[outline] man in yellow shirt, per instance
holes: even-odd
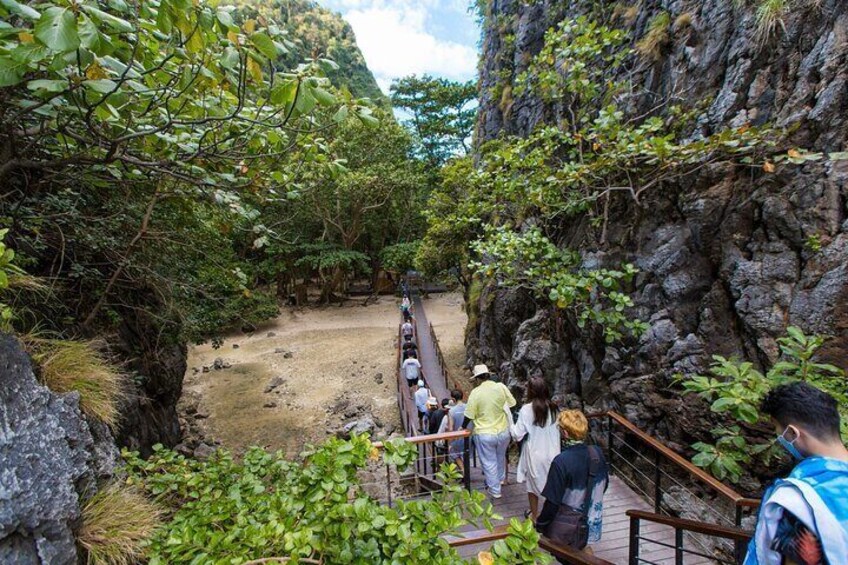
[[[506,386],[491,380],[491,374],[486,365],[481,364],[474,367],[472,379],[481,381],[479,385],[470,393],[464,415],[463,429],[467,428],[472,420],[474,424],[474,436],[478,454],[485,479],[487,493],[494,498],[501,498],[501,485],[506,479],[506,455],[510,440],[508,408],[515,406],[516,400]]]

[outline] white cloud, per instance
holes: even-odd
[[[439,0],[337,0],[337,4],[342,6],[343,15],[353,28],[360,48],[381,89],[386,93],[393,79],[412,74],[429,74],[457,80],[468,80],[476,75],[477,53],[473,46],[438,38],[427,30],[427,17],[434,11],[443,17],[445,13],[438,9]]]

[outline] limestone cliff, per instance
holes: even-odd
[[[607,346],[595,334],[552,322],[549,307],[518,291],[484,288],[476,307],[479,313],[467,336],[470,356],[496,366],[509,384],[519,388],[527,377],[540,373],[556,384],[557,393],[595,408],[613,407],[677,445],[687,445],[707,432],[703,422],[706,406],[699,402],[685,402],[668,389],[673,373],[705,370],[711,354],[744,357],[763,367],[776,360],[776,340],[791,323],[806,331],[835,335],[821,353],[830,362],[844,366],[848,353],[848,226],[846,215],[848,169],[844,162],[780,169],[773,175],[745,172],[733,167],[709,167],[653,193],[641,207],[622,199],[611,210],[608,238],[604,245],[585,222],[558,227],[558,242],[574,247],[599,264],[630,261],[641,269],[633,288],[636,315],[651,325],[639,340]],[[755,7],[725,0],[644,0],[629,8],[604,2],[493,0],[485,8],[478,143],[506,134],[525,135],[540,123],[559,123],[558,109],[531,95],[515,96],[505,88],[542,48],[544,31],[560,21],[583,13],[629,31],[633,43],[645,34],[650,21],[663,9],[670,14],[669,36],[656,60],[633,58],[624,69],[635,88],[624,106],[630,116],[662,112],[666,104],[706,102],[691,136],[706,135],[728,125],[758,124],[797,125],[789,143],[816,151],[842,151],[848,134],[848,2],[828,0],[786,12],[783,28],[764,41],[756,37]],[[822,243],[816,252],[806,242],[812,235]]]
[[[118,459],[118,452],[110,433],[103,425],[87,421],[80,411],[78,393],[57,395],[37,383],[28,357],[17,342],[8,335],[0,333],[0,563],[24,565],[46,564],[61,565],[78,563],[73,530],[79,523],[81,498],[96,493],[97,482],[111,476]]]

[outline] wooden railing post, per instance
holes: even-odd
[[[629,544],[629,557],[628,561],[629,565],[639,565],[639,538],[640,522],[639,518],[630,516]]]

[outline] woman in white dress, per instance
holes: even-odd
[[[526,482],[531,516],[535,522],[538,515],[540,506],[539,499],[544,488],[551,462],[561,451],[559,429],[557,423],[558,407],[551,399],[550,389],[544,379],[535,377],[528,382],[526,398],[528,402],[522,406],[518,414],[517,421],[510,431],[514,440],[518,443],[527,436],[527,440],[522,449],[517,471],[517,481],[521,483]]]

